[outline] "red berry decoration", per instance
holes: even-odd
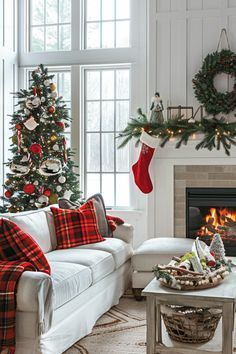
[[[43,193],[45,196],[50,197],[51,193],[51,190],[50,189],[46,189]]]
[[[65,124],[62,122],[60,121],[56,123],[58,127],[60,127],[63,131],[65,127]]]
[[[34,154],[36,154],[40,155],[42,152],[42,147],[41,145],[37,143],[33,143],[30,147],[30,151]]]
[[[22,128],[21,123],[20,125],[19,123],[15,125],[15,128],[18,130],[22,130]]]
[[[55,108],[56,107],[53,106],[49,107],[48,111],[49,109],[49,113],[51,113],[51,114],[55,112]]]
[[[12,195],[13,194],[12,191],[8,190],[5,192],[5,197],[8,198],[10,198]]]
[[[33,89],[33,95],[36,96],[37,94],[37,90],[35,86]]]
[[[23,187],[23,191],[27,194],[31,195],[32,194],[35,192],[35,185],[30,183],[28,184],[27,184]]]

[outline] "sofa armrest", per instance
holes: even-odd
[[[53,309],[53,293],[52,280],[50,276],[46,274],[41,272],[37,272],[25,271],[20,278],[17,289],[17,311],[26,312],[36,312],[38,315],[39,335],[49,330],[51,325]]]
[[[114,238],[117,238],[123,240],[123,241],[132,245],[133,241],[133,231],[134,229],[132,225],[125,223],[124,224],[117,226],[116,230],[113,233]]]

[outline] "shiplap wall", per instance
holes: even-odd
[[[13,96],[9,93],[16,92],[17,82],[17,63],[18,59],[17,48],[17,23],[16,19],[17,7],[17,0],[0,0],[0,195],[2,195],[2,185],[5,171],[4,170],[4,162],[8,161],[10,142],[9,137],[11,136],[11,132],[9,126],[10,117],[7,116],[14,112],[14,103]]]
[[[153,28],[154,33],[152,41],[155,48],[152,52],[156,56],[156,60],[151,60],[156,66],[149,70],[155,74],[156,81],[152,88],[160,91],[166,108],[168,103],[171,105],[192,105],[196,108],[199,104],[194,97],[192,86],[192,79],[196,72],[200,69],[203,58],[209,53],[216,50],[222,28],[227,28],[231,49],[236,52],[236,0],[154,0],[154,4],[155,28]],[[226,47],[226,42],[224,39],[222,47]]]

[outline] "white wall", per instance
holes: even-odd
[[[152,40],[154,48],[152,48],[152,56],[155,55],[155,60],[151,59],[151,70],[155,78],[155,83],[156,87],[151,88],[159,90],[163,98],[166,108],[168,100],[170,105],[192,105],[196,108],[199,104],[194,97],[192,86],[192,79],[200,68],[203,59],[208,53],[216,50],[222,27],[227,29],[232,50],[236,52],[236,0],[151,0],[153,3],[153,32],[156,38]],[[223,46],[227,43],[224,39]]]
[[[16,20],[17,2],[16,0],[0,0],[0,195],[2,195],[2,185],[4,177],[4,167],[3,162],[7,161],[9,154],[8,150],[10,146],[9,136],[11,136],[11,132],[9,128],[10,117],[7,116],[13,113],[14,109],[14,104],[13,95],[9,94],[15,91],[17,87],[17,33],[16,29],[17,24]]]

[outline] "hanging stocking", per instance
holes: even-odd
[[[153,137],[148,134],[144,131],[143,131],[141,135],[140,140],[142,143],[142,145],[138,161],[132,166],[132,170],[134,175],[134,179],[136,184],[142,192],[146,194],[150,193],[153,189],[153,187],[151,179],[149,173],[149,166],[153,156],[156,147],[157,147],[158,143],[158,139],[155,137]]]

